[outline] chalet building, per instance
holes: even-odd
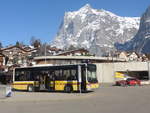
[[[5,61],[5,55],[1,53],[0,54],[0,66],[3,66]]]
[[[63,52],[64,51],[55,47],[49,47],[47,48],[46,49],[46,50],[48,54],[48,55],[52,56],[50,55],[55,55],[59,54]]]
[[[35,49],[29,49],[27,50],[22,47],[18,46],[9,46],[11,47],[3,48],[1,49],[2,53],[9,58],[8,63],[7,61],[7,66],[11,66],[15,64],[24,66],[27,65],[28,65],[29,61],[28,63],[28,58],[31,56],[33,51],[35,51]]]
[[[36,49],[32,46],[23,46],[22,48],[27,51],[31,51],[32,49]]]
[[[123,51],[118,54],[118,58],[125,59],[127,61],[142,61],[140,62],[148,61],[148,57],[144,54],[139,54],[136,52],[127,52]]]
[[[8,57],[1,53],[0,54],[0,72],[6,71],[5,70],[5,66],[8,60]]]
[[[118,51],[118,57],[122,59],[125,59],[125,61],[128,61],[128,57],[127,52],[124,51],[119,53]]]
[[[142,61],[150,61],[150,54],[142,54],[141,57],[142,57]]]
[[[140,57],[138,53],[134,52],[130,52],[132,53],[128,53],[128,61],[138,61]]]
[[[91,55],[90,55],[89,51],[84,49],[76,49],[78,50],[65,51],[67,52],[60,53],[55,56],[93,56]]]

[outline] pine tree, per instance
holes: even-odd
[[[1,41],[0,43],[0,48],[3,48]]]

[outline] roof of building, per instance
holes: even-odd
[[[89,51],[82,48],[80,49],[72,50],[63,52],[56,55],[56,56],[68,54],[77,52],[81,51],[85,52],[89,52]]]
[[[34,57],[34,60],[43,60],[47,59],[48,60],[92,60],[107,61],[125,61],[125,60],[120,58],[106,57],[102,57],[88,56],[40,56],[38,57]]]
[[[1,48],[1,51],[4,51],[9,50],[15,48],[17,48],[25,52],[31,52],[37,49],[34,48],[34,49],[27,50],[20,46],[14,45],[15,46],[10,46],[5,48]]]
[[[0,56],[5,57],[7,57],[2,53],[0,53]]]

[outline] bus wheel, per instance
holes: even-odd
[[[71,93],[73,90],[72,86],[68,85],[66,85],[65,88],[65,92],[67,93]]]
[[[28,92],[34,92],[34,88],[33,85],[28,85],[28,89],[27,87]]]

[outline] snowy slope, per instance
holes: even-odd
[[[62,22],[58,31],[57,35],[52,43],[52,46],[55,46],[59,48],[66,48],[72,45],[76,47],[83,47],[88,49],[95,54],[100,56],[104,54],[113,50],[114,50],[114,44],[117,43],[124,43],[127,41],[132,39],[135,34],[136,34],[139,27],[139,19],[141,18],[135,17],[121,17],[114,14],[108,11],[106,11],[102,9],[99,10],[91,8],[92,7],[88,4],[83,7],[77,11],[65,13],[64,18]]]
[[[119,44],[118,49],[122,50],[126,50],[130,51],[128,50],[133,50],[139,53],[150,53],[150,48],[149,50],[150,46],[150,5],[142,16],[140,22],[140,26],[138,31],[134,38],[131,40],[130,40],[124,44]]]

